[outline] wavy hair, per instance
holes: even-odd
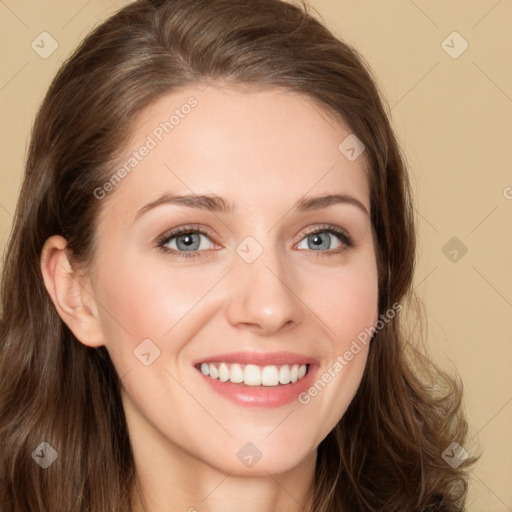
[[[58,71],[40,107],[33,126],[23,182],[4,259],[1,288],[0,389],[0,509],[5,512],[132,512],[132,492],[136,487],[135,465],[119,390],[120,381],[105,347],[91,348],[79,342],[58,315],[45,286],[40,267],[41,250],[47,238],[56,234],[65,236],[73,265],[86,271],[95,253],[95,231],[101,204],[92,193],[112,175],[114,160],[128,140],[137,115],[159,98],[189,84],[210,83],[291,90],[312,99],[349,126],[365,146],[379,285],[379,312],[384,315],[394,303],[414,305],[413,276],[416,244],[410,186],[405,162],[370,67],[354,48],[333,35],[305,3],[297,4],[275,0],[138,0],[118,11],[91,32]],[[444,461],[441,453],[453,442],[465,445],[467,432],[460,380],[437,368],[415,340],[420,333],[407,334],[399,314],[373,336],[363,377],[355,397],[337,425],[319,445],[315,477],[311,489],[313,512],[459,512],[464,510],[469,459],[455,469]],[[46,470],[34,462],[31,455],[44,439],[58,452],[58,459]]]

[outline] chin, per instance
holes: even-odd
[[[268,442],[232,441],[231,446],[235,445],[232,452],[234,456],[230,456],[231,447],[222,451],[220,458],[213,460],[210,451],[207,463],[222,473],[241,476],[261,476],[266,477],[270,474],[279,474],[288,472],[307,462],[309,458],[314,465],[316,458],[316,447],[312,448],[304,443],[299,447],[281,440],[277,443],[273,443]]]

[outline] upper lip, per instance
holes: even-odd
[[[236,352],[212,355],[204,357],[194,362],[194,366],[206,362],[220,362],[246,364],[252,364],[260,366],[292,364],[317,364],[318,362],[315,358],[292,352],[282,351],[278,352],[259,353],[255,352]]]

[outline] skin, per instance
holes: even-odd
[[[290,351],[311,356],[320,362],[318,377],[349,349],[352,340],[378,320],[376,260],[370,218],[362,209],[344,202],[309,212],[292,212],[292,207],[299,198],[343,192],[355,198],[371,211],[364,155],[350,162],[337,147],[352,132],[310,99],[281,89],[258,90],[191,86],[157,100],[136,119],[131,139],[118,163],[122,165],[162,121],[194,95],[199,104],[102,200],[97,232],[97,247],[90,273],[82,277],[73,272],[65,253],[66,241],[57,235],[47,240],[40,261],[45,283],[59,314],[82,344],[93,347],[105,345],[122,380],[122,396],[141,489],[150,511],[298,511],[314,475],[317,448],[345,412],[360,383],[366,363],[368,347],[362,345],[361,351],[305,406],[296,401],[278,408],[246,407],[230,402],[210,389],[192,362],[219,353],[244,351],[267,352]],[[177,193],[215,193],[233,202],[238,214],[218,213],[169,204],[152,209],[133,222],[136,211],[168,190]],[[210,233],[201,237],[200,256],[184,261],[159,250],[157,238],[172,228],[190,223],[199,224]],[[317,249],[308,239],[306,228],[325,228],[325,223],[345,230],[355,242],[342,253],[332,253],[345,242],[322,231],[328,249]],[[250,264],[237,254],[236,248],[249,235],[262,247],[263,253]],[[150,339],[161,353],[148,367],[133,355],[143,339]],[[253,443],[263,455],[253,467],[243,465],[236,454],[247,442]],[[166,245],[177,250],[177,240]]]

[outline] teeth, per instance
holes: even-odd
[[[253,365],[246,365],[244,371],[244,383],[251,386],[257,386],[261,385],[261,371],[257,366]]]
[[[212,364],[210,364],[209,367],[209,374],[212,378],[217,379],[219,376],[217,368]]]
[[[283,385],[296,382],[301,379],[307,374],[308,365],[283,365],[279,366],[271,365],[262,367],[250,364],[245,365],[224,363],[202,363],[200,369],[203,375],[219,380],[223,382],[229,381],[233,383],[243,383],[249,386],[272,386]]]
[[[290,381],[290,369],[288,365],[284,365],[283,367],[282,365],[279,371],[279,380],[280,384],[288,384]]]
[[[219,380],[222,382],[224,382],[228,380],[229,378],[229,370],[226,364],[224,363],[222,363],[219,367],[218,374],[219,372]]]
[[[262,369],[261,375],[261,380],[263,385],[268,386],[275,386],[279,384],[278,371],[277,366],[267,366]]]
[[[244,382],[244,371],[239,364],[232,364],[230,369],[229,372],[229,378],[230,382],[235,383],[240,383]]]

